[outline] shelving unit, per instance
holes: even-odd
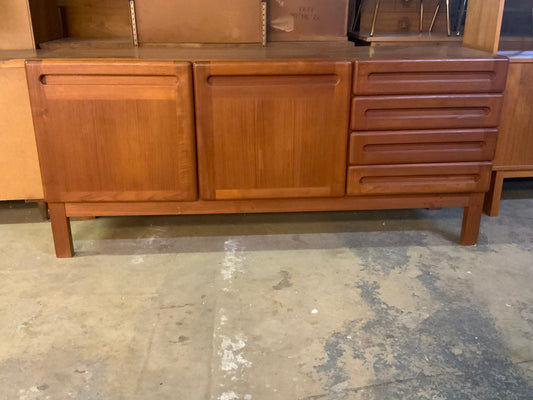
[[[127,0],[29,0],[31,18],[36,48],[49,48],[63,45],[68,47],[75,43],[85,44],[94,43],[108,43],[112,45],[119,43],[127,43],[131,46],[133,44],[130,19],[129,4]]]
[[[470,0],[472,9],[467,20],[468,30],[465,34],[465,45],[483,50],[492,51],[509,57],[510,61],[503,109],[499,132],[499,137],[493,167],[491,186],[485,200],[484,211],[491,216],[497,216],[499,212],[499,207],[503,183],[504,179],[516,177],[533,177],[533,111],[531,107],[533,103],[533,50],[533,37],[529,36],[516,37],[502,36],[500,30],[506,7],[522,6],[525,13],[531,15],[533,26],[533,15],[531,3],[527,1],[515,0]]]
[[[419,0],[354,0],[351,9],[349,29],[349,39],[361,44],[378,45],[388,44],[407,43],[411,45],[432,43],[437,45],[442,44],[448,45],[461,43],[466,7],[461,8],[465,3],[461,0],[448,1],[444,0],[435,1]]]

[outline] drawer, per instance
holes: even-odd
[[[416,194],[439,193],[486,192],[489,186],[492,163],[485,162],[483,163],[452,163],[430,164],[385,165],[369,166],[352,166],[348,168],[347,189],[347,195]]]
[[[489,60],[430,60],[364,60],[355,62],[353,93],[359,95],[398,94],[463,93],[503,92],[505,88],[508,62],[505,58]]]
[[[469,130],[426,130],[404,131],[360,131],[351,133],[349,152],[349,163],[355,165],[405,163],[451,162],[482,161],[488,161],[493,159],[495,153],[498,129],[471,129]]]
[[[476,95],[430,95],[408,96],[378,96],[356,97],[352,100],[351,130],[394,130],[427,129],[468,128],[481,128],[494,127],[498,125],[502,107],[503,95],[499,94],[480,94]]]

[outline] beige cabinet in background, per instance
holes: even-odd
[[[0,50],[34,49],[34,43],[31,19],[28,2],[27,0],[0,0]]]
[[[13,59],[7,56],[4,60],[0,59],[0,200],[20,200],[43,199],[43,193],[31,112],[29,101],[28,89],[23,59]],[[0,0],[0,50],[30,50],[34,49],[33,31],[28,0]]]
[[[43,199],[43,193],[31,112],[24,64],[24,60],[11,60],[7,61],[0,61],[0,191],[0,200],[18,200]]]

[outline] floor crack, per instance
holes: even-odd
[[[330,393],[326,393],[317,395],[313,395],[298,399],[300,400],[316,400],[324,398],[329,395],[335,393],[335,394],[348,393],[356,393],[365,390],[396,384],[400,384],[418,380],[422,380],[436,378],[444,376],[453,376],[460,377],[465,376],[461,373],[441,373],[443,374],[429,375],[424,375],[402,379],[398,379],[390,381],[384,382],[379,382],[369,385],[353,388],[348,388],[337,391],[333,391]]]
[[[512,364],[518,365],[532,363],[533,361],[533,359],[529,360],[527,360],[516,362],[515,362]]]

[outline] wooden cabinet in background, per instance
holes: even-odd
[[[508,75],[499,136],[494,163],[490,189],[485,198],[484,211],[491,216],[498,216],[503,182],[504,178],[523,177],[533,177],[533,61],[531,29],[531,0],[469,0],[467,22],[464,42],[465,46],[495,53],[499,51],[510,58]],[[504,37],[509,34],[522,36]]]
[[[497,148],[492,175],[491,187],[486,197],[485,212],[492,217],[498,215],[503,182],[504,178],[533,177],[533,59],[513,59],[509,65],[509,71]]]
[[[34,132],[24,64],[24,60],[0,61],[0,196],[0,200],[36,200],[43,199],[43,193]]]
[[[500,133],[498,146],[494,161],[494,168],[503,170],[508,169],[522,169],[533,168],[533,60],[526,62],[512,61],[509,66],[509,73],[504,104],[504,111],[500,126]]]
[[[235,63],[221,62],[199,63],[195,64],[195,77],[200,197],[205,200],[321,197],[343,197],[345,189],[347,131],[349,116],[348,101],[350,96],[352,63],[348,62],[310,62],[243,62]]]
[[[25,49],[32,49],[35,47],[32,29],[29,4],[27,0],[2,0],[0,3],[0,50]]]
[[[43,190],[41,181],[27,85],[24,67],[24,58],[34,50],[34,42],[30,14],[30,10],[27,0],[0,0],[0,7],[0,150],[0,201],[11,200],[38,200],[43,198]],[[10,56],[2,57],[1,53],[10,53]]]

